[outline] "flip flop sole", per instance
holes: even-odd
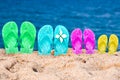
[[[114,54],[117,50],[119,42],[119,41],[118,37],[114,34],[111,34],[110,38],[109,39],[108,48],[109,52],[107,53],[111,54]]]
[[[95,43],[95,36],[94,32],[90,29],[85,29],[83,33],[84,42],[85,48],[87,52],[87,54],[91,54],[94,53]]]
[[[46,25],[44,26],[39,30],[38,35],[38,50],[40,55],[50,55],[52,48],[53,34],[53,29],[51,25]]]
[[[105,53],[107,48],[108,39],[107,35],[101,35],[98,40],[98,49],[101,53]]]
[[[59,25],[55,28],[54,35],[54,47],[55,51],[54,55],[57,56],[62,54],[66,54],[68,49],[69,35],[68,31],[64,26],[60,25]]]
[[[82,49],[82,31],[78,28],[74,30],[73,30],[71,34],[71,41],[73,52],[76,54],[80,54]]]
[[[34,44],[36,36],[36,30],[35,26],[30,22],[26,21],[21,24],[20,33],[20,47],[21,45],[20,52],[23,53],[28,53],[26,54],[31,53],[33,52]]]
[[[18,29],[17,24],[13,21],[11,21],[7,23],[3,26],[2,33],[2,35],[4,43],[6,53],[8,54],[13,53],[17,53],[18,51],[18,41],[17,43],[18,39]]]

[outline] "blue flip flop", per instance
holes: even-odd
[[[57,56],[57,55],[66,54],[68,49],[69,38],[69,34],[67,29],[63,26],[62,25],[58,25],[55,29],[54,36],[54,47],[55,51],[54,55]]]
[[[38,35],[38,50],[40,55],[50,55],[51,54],[53,39],[53,29],[51,25],[45,25],[39,30]]]

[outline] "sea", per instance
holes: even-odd
[[[2,36],[2,29],[4,24],[9,21],[14,21],[17,23],[20,33],[20,27],[22,22],[27,21],[28,21],[32,22],[35,26],[37,31],[36,35],[37,35],[39,29],[43,26],[47,24],[51,25],[53,28],[54,30],[57,25],[61,25],[65,26],[68,30],[70,35],[75,28],[79,28],[83,31],[85,30],[83,29],[90,28],[95,33],[96,39],[96,49],[97,47],[97,41],[100,35],[105,34],[109,37],[111,33],[112,34],[116,34],[119,38],[120,40],[120,0],[0,0],[0,48],[4,48],[4,46]],[[38,50],[37,41],[37,37],[36,37],[35,46],[34,50]],[[71,43],[69,40],[69,47],[71,47]],[[119,49],[117,50],[120,50],[120,46],[119,44]]]

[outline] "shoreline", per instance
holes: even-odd
[[[99,55],[108,54],[108,55],[116,55],[120,53],[120,51],[118,51],[113,54],[110,54],[107,52],[106,53],[101,53],[97,49],[94,49],[94,53],[91,54],[87,54],[85,49],[82,49],[82,53],[79,54],[76,54],[72,51],[72,48],[68,48],[68,50],[67,53],[64,55],[62,54],[61,55],[58,55],[58,56],[71,56],[71,55],[76,55],[76,56],[85,55],[86,54],[86,55],[94,55],[94,54],[99,54]],[[23,55],[26,54],[26,55],[37,54],[38,56],[54,56],[54,50],[52,50],[50,55],[39,55],[37,50],[33,51],[32,53],[20,53],[19,51],[18,53],[11,53],[11,54],[7,54],[5,53],[5,49],[4,48],[0,48],[0,53],[2,53],[2,54],[6,54],[6,55],[18,55],[18,54],[23,54]],[[56,57],[57,57],[57,56]]]

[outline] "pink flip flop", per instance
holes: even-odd
[[[80,54],[82,49],[82,31],[78,28],[74,30],[73,30],[71,34],[71,40],[73,52],[76,54]]]
[[[93,31],[89,29],[85,29],[83,33],[84,42],[85,48],[87,52],[87,54],[91,54],[94,53],[95,45],[95,35]]]

